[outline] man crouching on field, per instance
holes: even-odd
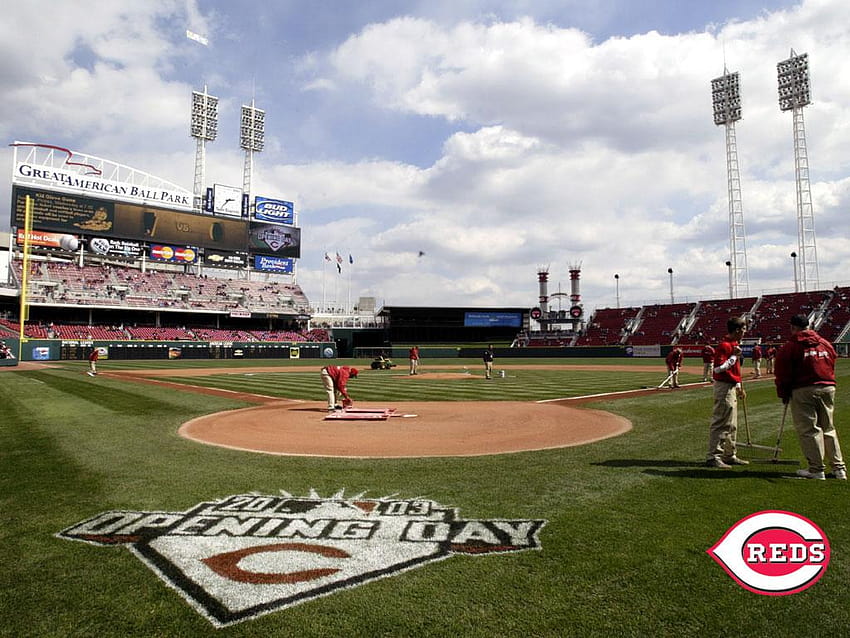
[[[346,366],[327,366],[321,369],[321,375],[324,387],[328,396],[328,405],[327,410],[332,411],[349,407],[354,404],[347,390],[347,380],[358,377],[358,369]],[[341,403],[336,402],[339,397],[343,397]]]

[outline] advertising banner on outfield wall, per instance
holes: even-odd
[[[268,254],[280,257],[300,258],[301,229],[297,227],[274,224],[250,222],[248,244],[252,253]]]
[[[42,191],[15,186],[13,190],[14,213],[13,224],[23,228],[25,211],[25,195],[33,198],[33,226],[47,230],[181,245],[192,245],[232,251],[246,250],[247,222],[242,220],[211,217],[161,208],[102,200],[54,192]]]
[[[293,202],[257,196],[255,199],[255,211],[252,219],[259,221],[290,225],[294,224],[294,207]]]
[[[149,251],[150,260],[174,263],[194,263],[198,261],[198,250],[192,247],[184,247],[155,244],[151,244]]]
[[[259,271],[274,272],[286,274],[292,274],[294,269],[294,259],[288,258],[281,258],[263,255],[254,255],[254,268]]]

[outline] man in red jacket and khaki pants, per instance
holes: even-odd
[[[831,465],[835,479],[846,480],[846,470],[833,420],[835,389],[835,375],[834,370],[836,353],[831,343],[824,339],[816,331],[808,329],[808,318],[804,315],[795,315],[791,320],[791,337],[778,352],[775,363],[775,382],[778,396],[786,406],[790,405],[792,416],[802,450],[808,462],[808,468],[796,471],[802,478],[825,480],[825,459]]]
[[[737,419],[737,407],[738,397],[745,398],[745,392],[741,382],[740,358],[742,351],[739,343],[746,330],[746,321],[740,317],[732,317],[727,322],[727,334],[715,349],[713,365],[713,385],[714,405],[710,424],[708,449],[706,466],[726,469],[734,465],[745,465],[750,462],[739,458],[736,453]]]
[[[351,407],[353,403],[351,398],[347,391],[347,380],[358,377],[358,370],[354,367],[330,365],[322,368],[321,372],[321,376],[328,398],[328,405],[327,410],[330,411]],[[338,396],[342,396],[342,400],[341,404],[336,403]]]

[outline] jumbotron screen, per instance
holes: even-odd
[[[248,244],[248,221],[183,212],[151,206],[84,197],[77,195],[13,186],[13,224],[20,228],[24,226],[26,196],[31,196],[33,203],[32,227],[45,230],[86,235],[95,235],[147,242],[194,246],[229,251],[246,251]]]

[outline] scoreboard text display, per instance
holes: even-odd
[[[248,228],[246,221],[201,215],[144,205],[110,201],[57,192],[39,190],[13,186],[13,225],[24,227],[25,198],[28,194],[33,200],[33,227],[52,231],[88,235],[94,235],[168,244],[187,245],[234,251],[246,251]]]

